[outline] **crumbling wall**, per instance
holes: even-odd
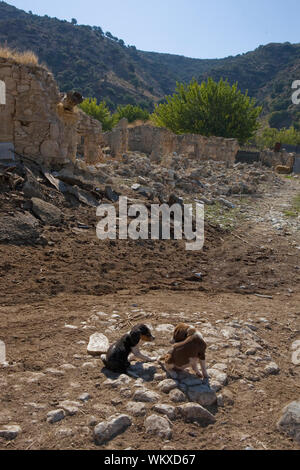
[[[46,161],[65,162],[69,160],[73,161],[76,159],[78,140],[78,134],[84,137],[85,142],[84,149],[84,155],[88,163],[96,163],[101,157],[101,139],[102,129],[101,124],[76,108],[68,111],[61,102],[62,98],[52,74],[42,66],[32,66],[20,64],[11,59],[0,58],[0,82],[5,84],[0,86],[5,90],[5,104],[0,104],[0,142],[9,142],[14,144],[15,151],[21,155],[33,157]]]
[[[79,121],[77,129],[78,138],[83,139],[83,152],[86,163],[91,164],[95,164],[103,159],[102,147],[104,146],[104,143],[102,131],[102,127],[100,122],[87,115],[83,112],[79,110]]]
[[[236,154],[239,149],[239,145],[236,139],[227,139],[220,137],[208,137],[192,134],[177,135],[164,128],[160,128],[149,125],[143,125],[134,127],[128,129],[128,150],[133,151],[138,151],[150,155],[152,160],[158,162],[166,155],[175,152],[179,154],[187,154],[188,157],[198,160],[205,160],[212,159],[218,161],[225,161],[234,162]]]
[[[290,166],[292,168],[294,164],[295,158],[294,154],[283,151],[277,152],[275,152],[271,150],[265,150],[261,152],[260,153],[260,159],[263,164],[269,167],[274,167],[278,165]]]
[[[128,151],[128,135],[129,137],[128,128],[128,123],[127,119],[123,118],[119,122],[113,129],[112,131],[104,133],[103,138],[104,142],[106,146],[110,147],[111,155],[114,157],[120,157]]]

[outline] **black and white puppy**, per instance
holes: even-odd
[[[124,335],[116,342],[110,346],[106,355],[101,356],[103,362],[106,368],[112,371],[124,373],[129,368],[130,364],[128,357],[131,352],[134,356],[142,360],[151,362],[155,359],[142,354],[139,350],[138,345],[140,341],[151,342],[155,339],[146,325],[141,324],[135,326],[130,332]]]

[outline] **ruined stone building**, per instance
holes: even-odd
[[[234,163],[240,146],[236,139],[227,139],[219,137],[207,137],[192,134],[176,135],[169,130],[148,124],[133,126],[128,126],[126,119],[122,119],[112,131],[103,133],[101,123],[87,115],[76,106],[76,93],[66,95],[60,93],[52,74],[45,67],[36,64],[28,65],[20,63],[12,58],[0,58],[0,159],[11,159],[14,153],[34,158],[47,164],[66,163],[81,158],[88,164],[94,164],[105,161],[103,147],[109,147],[108,153],[115,158],[119,158],[129,150],[147,154],[153,162],[166,162],[169,154],[182,154],[199,161],[210,159]],[[261,161],[265,160],[271,167],[273,163],[285,163],[287,154],[274,156],[274,152],[265,152]]]
[[[11,59],[0,58],[0,144],[8,144],[14,147],[15,152],[21,155],[33,157],[48,162],[75,160],[79,142],[83,145],[84,157],[87,163],[93,163],[101,160],[102,130],[100,122],[91,118],[75,107],[71,110],[64,107],[62,96],[51,73],[44,67],[36,65],[22,65]],[[11,148],[5,145],[4,149]]]

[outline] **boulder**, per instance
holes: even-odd
[[[12,216],[6,216],[0,217],[0,243],[5,243],[19,245],[30,245],[34,244],[39,241],[40,233],[39,228],[39,224],[36,218],[28,212],[23,213],[17,212]]]
[[[197,386],[189,387],[189,388],[187,393],[190,401],[196,402],[203,406],[208,406],[212,405],[216,403],[217,399],[215,391],[211,389],[208,385],[199,385],[201,386]]]
[[[183,419],[187,422],[196,422],[202,425],[213,424],[216,420],[214,416],[207,410],[200,405],[198,404],[192,403],[188,403],[178,407],[179,412]]]
[[[127,415],[124,414],[111,417],[110,420],[99,423],[94,429],[94,438],[97,445],[103,445],[124,432],[125,432],[128,427],[131,426],[132,422],[131,418]]]
[[[62,214],[61,210],[53,205],[42,200],[34,197],[31,199],[32,205],[32,211],[36,217],[38,217],[41,221],[47,225],[60,225],[62,218]]]

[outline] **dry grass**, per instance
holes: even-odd
[[[39,61],[38,58],[35,53],[29,50],[28,51],[20,52],[16,50],[11,49],[8,47],[4,46],[0,46],[0,58],[11,59],[12,59],[18,63],[25,65],[28,65],[35,66],[39,65]]]

